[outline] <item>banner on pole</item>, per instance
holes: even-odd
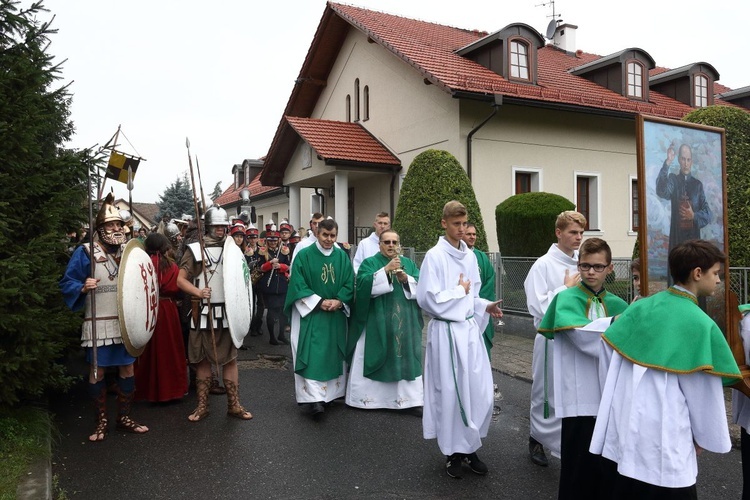
[[[133,179],[134,177],[141,159],[139,158],[130,157],[113,150],[108,163],[105,177],[124,183],[128,184],[128,168],[132,169]]]

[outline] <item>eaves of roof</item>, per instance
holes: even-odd
[[[249,184],[245,184],[235,187],[234,182],[218,197],[214,200],[214,204],[221,206],[235,205],[239,204],[240,197],[239,194],[245,188],[249,189],[251,200],[254,199],[270,197],[282,193],[282,188],[275,186],[266,186],[262,184],[260,178],[262,174],[258,173]]]
[[[399,158],[390,151],[359,123],[345,122],[295,117],[285,117],[300,137],[308,143],[315,151],[316,155],[323,159],[327,164],[349,164],[356,166],[381,167],[388,170],[400,168],[401,164]]]

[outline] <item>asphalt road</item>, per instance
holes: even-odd
[[[488,476],[476,476],[466,468],[463,480],[452,479],[445,474],[443,457],[435,442],[422,439],[420,418],[391,411],[351,409],[338,400],[328,409],[322,422],[312,422],[295,404],[292,374],[284,362],[257,360],[258,346],[241,352],[240,375],[242,402],[255,416],[246,422],[226,417],[226,397],[210,396],[210,416],[200,423],[191,423],[186,418],[196,404],[193,392],[181,402],[162,405],[136,404],[132,416],[152,429],[145,435],[125,434],[112,428],[104,443],[88,443],[87,438],[93,427],[93,410],[82,385],[52,403],[61,435],[54,448],[53,469],[59,485],[70,498],[97,498],[118,499],[159,498],[388,499],[436,499],[475,498],[547,500],[556,498],[560,462],[553,458],[549,468],[541,468],[529,462],[527,448],[529,383],[495,372],[494,378],[499,387],[499,411],[478,454],[491,468]],[[706,499],[738,499],[741,491],[741,465],[739,449],[723,456],[707,453],[700,457],[699,497]],[[259,350],[279,354],[288,353],[288,347],[269,347]],[[110,396],[110,423],[114,422],[114,396]]]

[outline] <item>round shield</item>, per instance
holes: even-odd
[[[232,238],[226,238],[223,254],[223,275],[224,297],[227,319],[231,336],[235,347],[240,348],[249,329],[252,316],[252,286],[249,268],[243,252],[236,244]]]
[[[139,356],[154,333],[158,314],[159,294],[158,276],[150,257],[146,252],[143,243],[137,239],[132,239],[127,244],[120,261],[118,281],[118,310],[121,334],[127,350],[132,356]]]

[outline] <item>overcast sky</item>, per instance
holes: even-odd
[[[232,183],[231,166],[266,154],[325,7],[325,0],[220,0],[213,2],[193,0],[45,0],[59,32],[52,37],[51,53],[64,62],[63,76],[73,95],[72,116],[77,132],[70,145],[79,148],[104,144],[121,124],[124,137],[119,138],[123,150],[147,158],[136,175],[133,201],[154,203],[165,188],[189,170],[184,138],[189,137],[193,155],[199,158],[204,189],[208,195],[218,181],[224,190]],[[633,0],[626,2],[583,0],[556,0],[555,10],[564,22],[577,25],[576,42],[579,49],[604,56],[631,47],[641,47],[655,59],[657,65],[673,68],[700,61],[711,63],[721,75],[720,82],[734,89],[750,85],[750,66],[747,62],[745,34],[750,18],[750,0],[727,0],[720,7],[695,0]],[[525,22],[544,34],[552,15],[552,5],[542,0],[437,2],[433,0],[351,0],[351,4],[388,13],[464,28],[493,32],[513,22]],[[127,188],[115,181],[115,196],[127,198]]]

